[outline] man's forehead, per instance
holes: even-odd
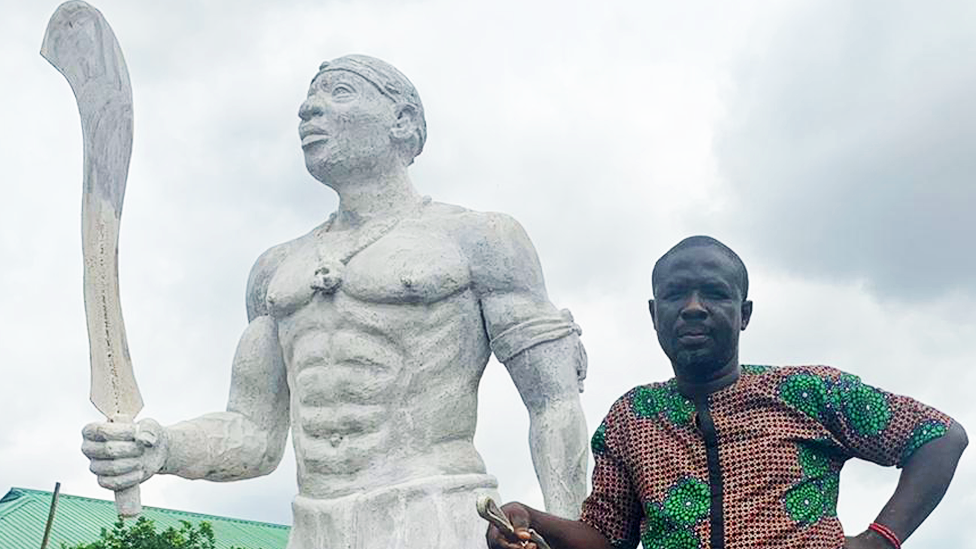
[[[658,282],[658,286],[673,286],[698,285],[733,286],[732,275],[725,270],[716,267],[712,268],[706,266],[703,268],[696,268],[692,266],[680,266],[663,274]]]
[[[722,250],[714,246],[703,246],[689,247],[674,251],[664,258],[661,267],[669,270],[684,269],[696,269],[735,268],[735,264],[731,257]]]
[[[738,286],[738,269],[733,260],[726,255],[723,251],[709,246],[693,247],[675,251],[665,258],[656,271],[655,287],[659,287],[692,284],[696,285],[705,284],[731,286]]]

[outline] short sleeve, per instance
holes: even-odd
[[[951,418],[935,409],[909,397],[893,394],[864,383],[855,375],[837,372],[829,382],[828,402],[831,412],[827,418],[826,426],[850,455],[886,466],[895,465],[903,467],[915,451],[923,445],[944,435],[951,424]]]
[[[620,407],[618,401],[593,435],[591,445],[595,463],[592,480],[592,492],[582,504],[581,521],[593,527],[603,534],[615,548],[626,549],[636,548],[639,542],[640,522],[643,516],[641,507],[631,479],[631,474],[620,456],[614,411]]]

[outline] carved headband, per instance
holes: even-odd
[[[413,86],[405,76],[392,66],[378,59],[363,55],[347,55],[331,61],[324,62],[320,65],[319,73],[330,71],[347,71],[358,75],[373,84],[381,93],[397,103],[405,102],[422,109],[420,99]]]

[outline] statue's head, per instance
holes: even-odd
[[[300,107],[299,115],[301,119],[299,130],[308,169],[313,176],[326,182],[337,170],[359,170],[375,168],[386,162],[400,162],[405,168],[423,151],[427,133],[423,106],[416,90],[410,81],[392,65],[378,59],[363,55],[348,55],[321,64],[318,72],[311,82],[307,98]]]

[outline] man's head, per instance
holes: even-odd
[[[670,249],[658,259],[652,270],[652,292],[656,292],[656,287],[660,277],[661,268],[668,258],[683,250],[698,247],[714,247],[729,258],[736,267],[737,284],[741,292],[742,301],[747,300],[749,283],[747,270],[741,259],[732,249],[713,237],[702,235],[686,237]]]
[[[738,366],[738,335],[747,326],[752,312],[752,302],[747,300],[748,276],[745,266],[737,254],[716,239],[705,236],[692,236],[681,241],[662,256],[656,263],[652,272],[653,299],[648,303],[659,342],[675,368],[676,375],[690,381],[707,381]]]
[[[322,64],[310,85],[308,96],[299,110],[301,121],[299,130],[307,166],[314,176],[325,175],[329,168],[342,164],[349,170],[361,170],[383,164],[387,156],[407,167],[423,149],[427,134],[423,105],[416,90],[410,81],[394,67],[378,59],[362,55],[348,55]]]

